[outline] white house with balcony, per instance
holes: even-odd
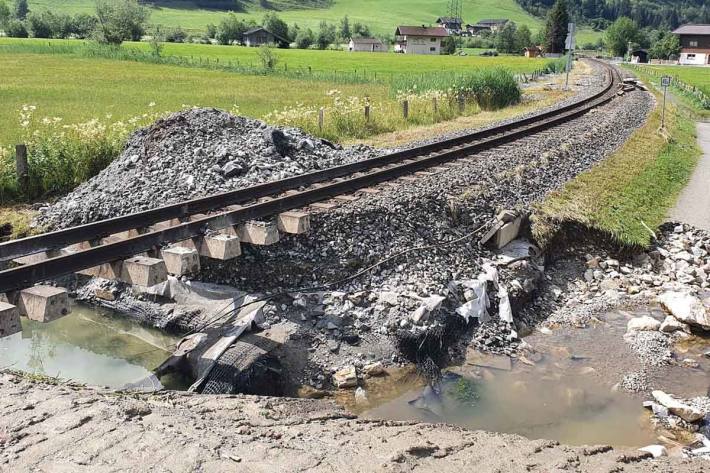
[[[441,54],[443,39],[449,36],[447,29],[439,26],[435,27],[415,26],[399,26],[396,30],[395,34],[396,38],[394,48],[395,52],[407,54],[420,54],[437,55]]]

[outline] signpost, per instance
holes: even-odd
[[[573,56],[576,45],[575,42],[576,23],[568,23],[568,32],[565,43],[565,48],[567,49],[568,53],[566,69],[566,74],[565,89],[568,90],[569,78],[569,73],[571,69]]]
[[[667,89],[671,82],[671,76],[661,76],[661,85],[663,88],[663,100],[662,117],[662,121],[661,128],[665,128],[665,117],[666,101]]]

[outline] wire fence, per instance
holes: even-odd
[[[707,94],[701,89],[696,86],[689,84],[680,79],[677,75],[668,74],[667,72],[657,70],[651,67],[638,65],[639,64],[628,64],[628,67],[639,72],[649,75],[660,80],[661,77],[666,76],[670,77],[670,86],[697,101],[702,108],[706,110],[710,110],[710,95]]]

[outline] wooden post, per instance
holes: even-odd
[[[29,167],[27,153],[27,148],[25,144],[17,144],[15,148],[16,154],[16,171],[18,186],[23,196],[29,200]]]
[[[370,121],[370,105],[368,104],[369,105],[365,105],[364,113],[366,122],[369,123]]]
[[[462,113],[464,112],[465,108],[465,99],[464,95],[460,93],[458,96],[459,112]]]
[[[433,97],[432,102],[433,108],[433,112],[435,116],[438,112],[438,102],[436,97]]]
[[[308,69],[309,74],[312,74],[312,68],[309,64]]]
[[[409,113],[409,104],[408,100],[405,99],[402,103],[402,106],[403,116],[405,120],[408,119]]]
[[[322,106],[319,110],[318,119],[318,126],[320,131],[322,132],[324,124],[324,109]]]

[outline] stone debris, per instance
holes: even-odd
[[[333,382],[337,388],[349,388],[356,387],[358,383],[357,372],[355,366],[349,366],[336,371],[333,375]]]
[[[262,182],[280,179],[376,156],[382,153],[362,145],[343,149],[293,128],[281,129],[270,127],[260,121],[231,115],[220,110],[195,108],[178,112],[159,120],[155,124],[137,131],[131,136],[123,152],[107,168],[54,204],[40,209],[36,224],[52,229],[59,229],[146,210],[158,206],[242,188]]]
[[[671,313],[674,317],[680,321],[700,328],[706,330],[710,330],[710,312],[701,299],[693,295],[686,293],[671,291],[661,294],[657,299],[659,303]],[[704,283],[707,284],[707,276],[704,276]],[[684,257],[681,261],[687,261]]]
[[[678,416],[687,422],[695,422],[704,418],[704,413],[699,409],[688,404],[686,404],[659,390],[657,390],[652,392],[654,399],[671,413]]]

